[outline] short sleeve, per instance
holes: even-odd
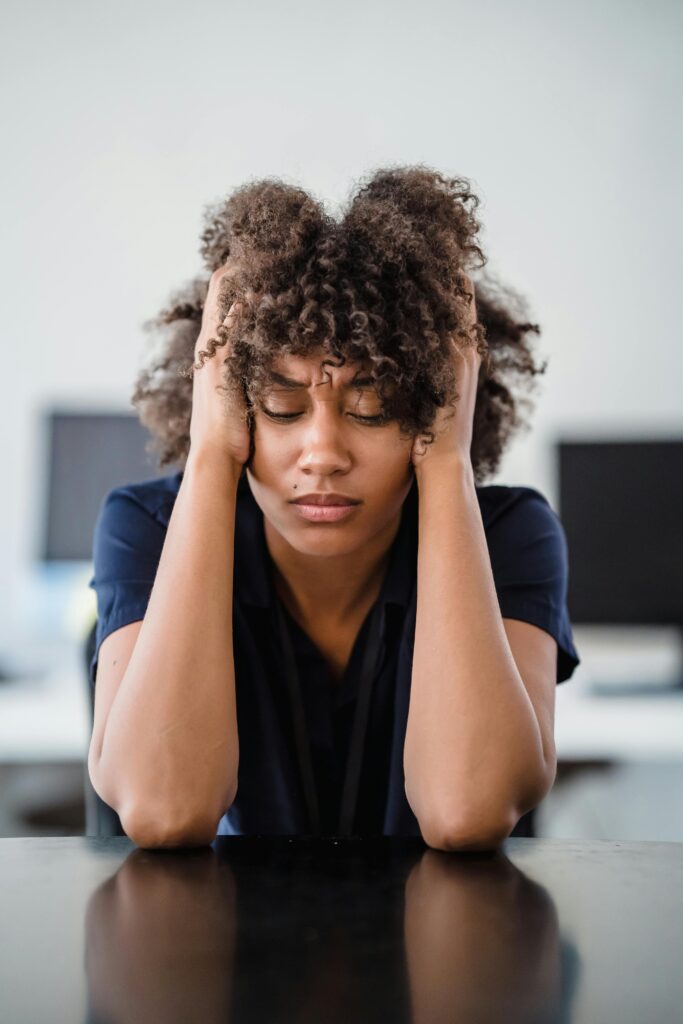
[[[94,648],[89,667],[90,686],[94,689],[99,651],[102,641],[111,633],[127,624],[144,618],[160,558],[166,533],[165,527],[129,487],[120,487],[108,492],[100,507],[93,534],[93,560],[94,572],[88,586],[95,590],[97,601],[97,618]]]
[[[570,678],[580,661],[574,642],[566,600],[567,596],[569,565],[567,540],[561,521],[544,496],[534,488],[524,487],[499,488],[508,493],[493,516],[487,537],[493,573],[502,616],[526,621],[543,629],[553,636],[558,646],[556,683],[560,683]]]

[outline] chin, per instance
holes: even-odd
[[[291,546],[304,553],[317,554],[338,554],[349,553],[357,549],[367,542],[369,538],[360,534],[358,526],[345,523],[327,524],[317,524],[303,520],[284,530],[280,531]]]

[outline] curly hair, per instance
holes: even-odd
[[[269,385],[268,373],[276,357],[286,353],[307,356],[322,349],[328,362],[342,365],[348,360],[368,363],[385,418],[397,420],[402,433],[433,440],[432,426],[439,408],[458,399],[449,338],[476,345],[482,356],[474,415],[471,457],[476,483],[495,473],[512,434],[529,425],[520,412],[531,403],[519,393],[523,384],[529,390],[548,364],[536,365],[528,336],[541,330],[529,320],[522,298],[484,274],[473,278],[478,323],[467,328],[468,293],[465,276],[487,264],[477,240],[480,224],[475,214],[479,201],[466,178],[449,178],[423,165],[380,169],[361,181],[338,220],[328,213],[321,202],[305,191],[273,177],[245,183],[224,199],[206,206],[199,253],[208,272],[171,294],[167,307],[142,326],[157,335],[136,380],[131,402],[152,437],[145,450],[157,453],[160,466],[185,463],[189,452],[194,358],[211,273],[230,260],[236,271],[222,278],[219,301],[221,321],[236,302],[230,325],[221,324],[205,349],[208,358],[229,342],[223,373],[225,392],[239,386],[246,401],[253,448],[253,409]]]

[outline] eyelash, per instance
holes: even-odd
[[[356,414],[350,414],[356,419],[369,425],[378,425],[386,420],[383,415],[371,416],[363,416]],[[262,410],[269,418],[284,421],[290,421],[302,414],[278,414],[270,411],[263,408]]]

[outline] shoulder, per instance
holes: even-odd
[[[529,486],[515,485],[484,485],[476,487],[476,490],[485,527],[492,528],[501,520],[512,518],[520,519],[525,516],[558,517],[548,500],[538,489]]]
[[[490,485],[476,488],[488,546],[495,574],[507,576],[521,574],[528,577],[531,572],[538,577],[562,576],[566,574],[568,557],[566,536],[559,516],[543,493],[536,488],[525,486]]]
[[[476,488],[483,523],[486,531],[493,536],[513,530],[518,531],[523,535],[540,527],[551,529],[562,526],[559,517],[547,498],[540,490],[529,486],[501,485],[484,485]]]
[[[96,535],[123,527],[130,531],[149,528],[163,534],[167,528],[183,477],[183,469],[175,473],[158,476],[140,481],[116,486],[107,492],[100,503],[95,530]],[[245,531],[253,533],[258,519],[258,510],[245,477],[240,478],[236,499],[236,532],[240,534]]]
[[[124,578],[134,579],[153,574],[162,550],[168,524],[180,483],[180,473],[117,486],[107,492],[101,502],[93,531],[92,555],[95,571],[95,579],[99,581]]]
[[[113,488],[105,494],[100,506],[99,519],[114,519],[118,517],[147,518],[157,521],[160,526],[167,527],[171,512],[176,499],[182,478],[182,470],[177,473],[155,477],[138,482],[124,484]]]
[[[529,622],[547,631],[558,643],[557,682],[562,682],[570,677],[580,661],[574,641],[567,603],[569,564],[567,541],[560,518],[546,497],[537,489],[525,486],[489,486],[480,488],[480,505],[500,609],[503,617]]]

